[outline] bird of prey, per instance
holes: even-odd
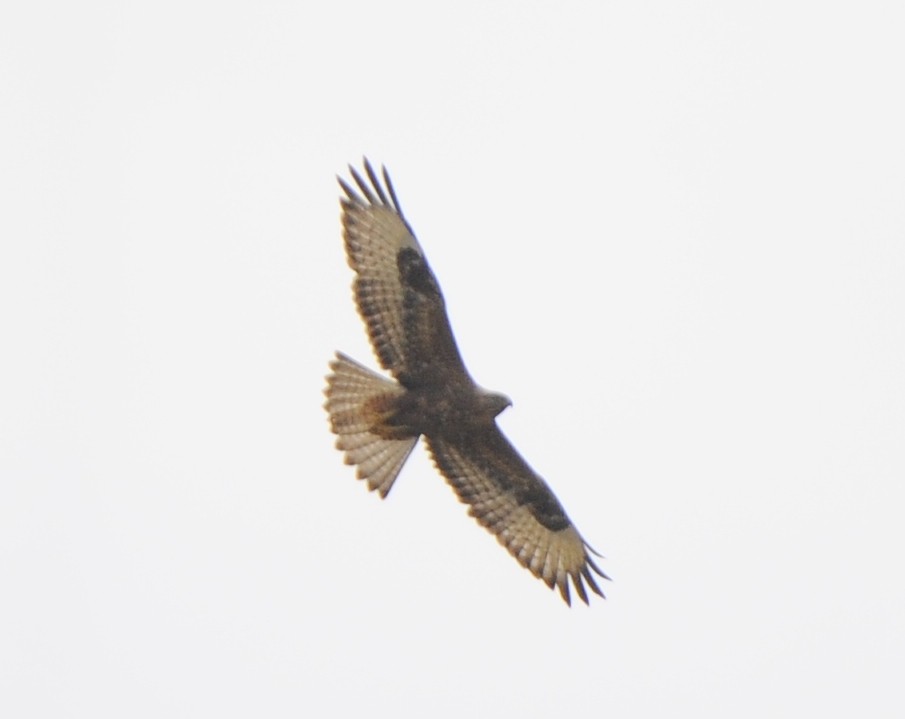
[[[413,232],[405,218],[385,167],[380,178],[365,158],[363,176],[350,166],[351,182],[337,178],[345,196],[340,196],[344,242],[348,263],[355,272],[354,295],[373,348],[382,366],[396,379],[383,377],[338,351],[331,362],[325,395],[331,429],[338,437],[336,445],[369,488],[386,497],[418,439],[423,436],[435,464],[474,518],[497,538],[519,562],[570,603],[570,580],[581,599],[588,604],[585,581],[593,592],[604,597],[591,572],[608,579],[590,556],[597,553],[585,542],[544,480],[529,466],[496,425],[496,416],[512,403],[507,396],[482,389],[472,379],[463,362],[452,333],[440,287]]]

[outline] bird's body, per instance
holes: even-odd
[[[333,360],[326,393],[332,431],[338,435],[337,447],[345,452],[346,463],[357,465],[357,476],[385,498],[418,439],[423,435],[436,465],[475,518],[497,536],[517,560],[552,587],[558,587],[566,602],[570,602],[569,579],[586,604],[588,600],[583,581],[603,597],[590,571],[605,576],[588,554],[590,550],[545,482],[526,463],[497,427],[495,417],[512,403],[504,395],[483,390],[471,378],[462,361],[447,318],[442,293],[416,238],[405,220],[388,175],[383,171],[384,186],[366,160],[365,169],[370,184],[350,167],[358,192],[340,178],[345,197],[341,198],[346,256],[356,275],[354,288],[357,304],[377,356],[396,381],[382,377],[339,352]]]

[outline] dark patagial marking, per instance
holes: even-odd
[[[528,506],[530,512],[539,523],[552,531],[560,531],[566,529],[570,524],[562,508],[556,500],[551,497],[528,496],[519,498],[520,501]]]
[[[397,265],[402,283],[422,294],[427,295],[440,296],[440,292],[432,273],[421,255],[414,249],[407,247],[400,250],[397,255]]]

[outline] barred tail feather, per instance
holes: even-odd
[[[345,463],[356,466],[356,478],[365,480],[370,491],[376,490],[385,498],[417,441],[419,436],[399,436],[399,432],[385,424],[394,399],[404,394],[404,390],[398,383],[381,376],[339,352],[330,364],[332,372],[327,379],[325,408],[328,412],[332,431],[339,436],[335,446],[344,452]]]

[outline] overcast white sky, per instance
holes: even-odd
[[[446,5],[387,1],[331,3],[7,3],[0,12],[0,643],[0,715],[5,717],[592,716],[623,717],[901,716],[905,642],[905,527],[905,11],[900,2],[462,2]],[[337,174],[365,154],[390,169],[403,206],[444,289],[459,346],[476,381],[515,399],[499,423],[533,466],[550,482],[584,536],[605,555],[608,600],[569,609],[478,527],[418,448],[385,503],[367,492],[335,449],[321,404],[328,359],[337,348],[377,367],[353,305],[340,237]]]

